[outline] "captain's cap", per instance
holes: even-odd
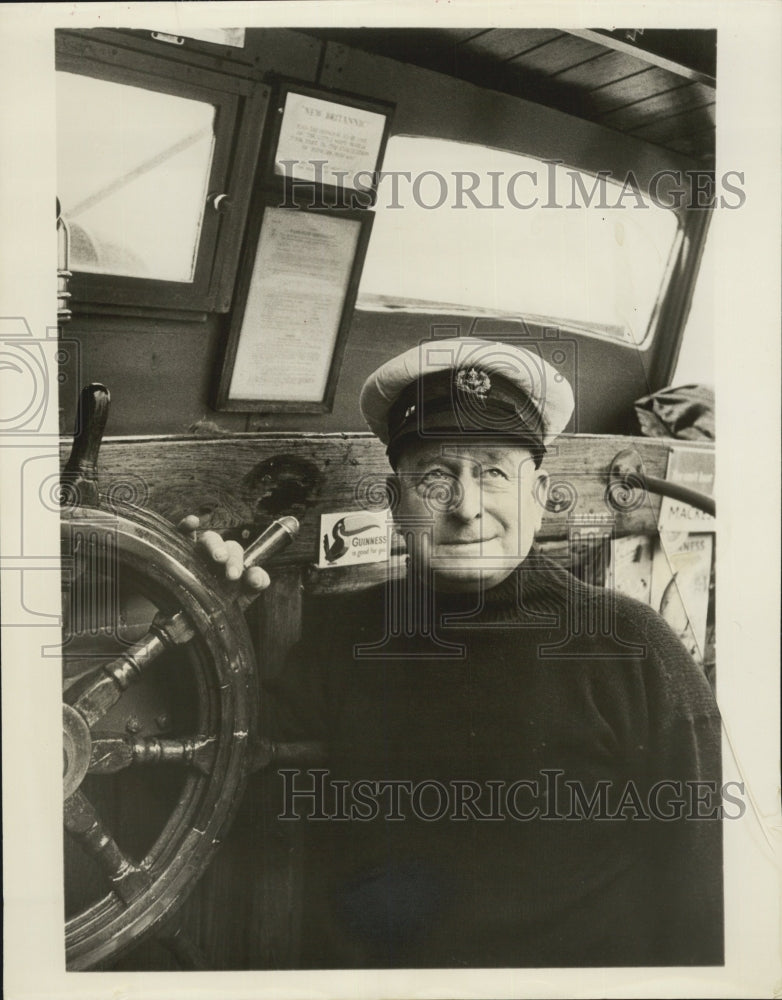
[[[440,440],[460,437],[501,439],[530,448],[538,465],[547,447],[565,427],[574,409],[573,391],[563,375],[534,352],[508,344],[469,337],[426,341],[385,363],[366,380],[360,396],[361,411],[373,433],[387,446],[389,458],[394,466],[403,440]]]

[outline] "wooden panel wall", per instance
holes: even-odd
[[[383,445],[370,434],[290,434],[258,433],[204,439],[193,437],[112,438],[103,443],[100,459],[100,485],[102,492],[143,505],[175,522],[190,512],[200,515],[204,527],[211,527],[247,541],[280,514],[291,513],[301,520],[301,532],[295,543],[278,561],[280,565],[316,563],[319,541],[319,514],[372,507],[389,471]],[[570,521],[583,518],[611,518],[617,535],[654,533],[660,500],[650,494],[642,504],[618,511],[606,503],[607,474],[616,452],[631,447],[639,451],[648,475],[664,478],[671,450],[687,446],[712,451],[712,445],[661,439],[565,434],[554,443],[545,461],[554,493],[562,497],[562,510],[545,515],[540,537],[545,539],[566,538]],[[61,445],[63,458],[68,454],[70,445],[66,439]]]
[[[564,350],[569,360],[563,370],[576,391],[576,411],[569,429],[579,433],[618,434],[638,432],[632,402],[649,391],[646,353],[626,346],[562,331],[556,343],[520,320],[401,310],[371,310],[359,308],[354,312],[332,412],[324,415],[215,413],[209,404],[224,339],[223,317],[211,316],[192,322],[168,320],[135,320],[113,317],[76,321],[64,330],[65,345],[73,345],[60,394],[63,432],[71,433],[79,387],[93,381],[105,383],[113,396],[109,427],[111,434],[184,434],[204,421],[214,430],[227,432],[262,431],[358,432],[367,429],[356,403],[363,381],[385,360],[430,338],[437,330],[501,340],[549,353],[555,346]],[[606,395],[606,373],[611,372],[611,393]]]

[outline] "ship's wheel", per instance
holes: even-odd
[[[109,397],[103,386],[89,386],[81,395],[81,424],[62,482],[63,658],[63,762],[65,849],[66,962],[71,971],[109,966],[114,959],[167,920],[207,867],[240,800],[249,764],[249,746],[255,725],[254,652],[236,591],[220,581],[198,557],[191,542],[160,516],[97,493],[96,460]]]

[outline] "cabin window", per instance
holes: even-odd
[[[245,80],[214,71],[194,70],[185,61],[168,56],[178,48],[148,39],[123,38],[116,44],[70,32],[57,32],[57,185],[62,214],[69,229],[72,304],[75,311],[149,310],[203,313],[229,310],[243,225],[251,190],[251,172],[264,119],[265,97]]]
[[[183,282],[193,282],[213,156],[215,108],[213,104],[62,71],[57,76],[58,118],[58,185],[63,214],[71,229],[70,264],[72,270]]]
[[[379,184],[375,223],[363,272],[359,303],[364,308],[411,305],[436,307],[453,306],[479,314],[510,315],[638,347],[648,346],[655,307],[680,230],[677,213],[650,202],[612,178],[605,178],[593,195],[596,177],[562,165],[468,143],[399,135],[389,140],[383,164],[384,177]]]

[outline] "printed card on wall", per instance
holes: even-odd
[[[320,542],[318,565],[321,568],[382,562],[387,560],[395,549],[395,536],[390,509],[377,511],[357,511],[326,514],[321,515],[320,530]]]
[[[648,536],[639,535],[612,538],[611,570],[612,574],[612,585],[614,589],[646,604],[650,603],[653,553],[653,541]]]
[[[696,661],[702,664],[704,660],[713,542],[712,534],[662,533],[653,561],[652,570],[651,604],[667,621]]]
[[[693,448],[678,448],[670,453],[666,478],[670,481],[708,495],[714,496],[714,454],[712,450],[704,450]],[[661,504],[657,528],[661,532],[702,532],[715,530],[715,518],[681,501],[663,497]]]

